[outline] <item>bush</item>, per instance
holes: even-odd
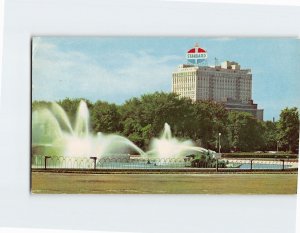
[[[255,152],[249,153],[244,153],[240,152],[242,153],[223,153],[222,156],[224,158],[284,158],[297,159],[299,155],[295,154],[281,152],[279,153],[253,153]]]
[[[191,163],[191,167],[206,168],[216,168],[217,163],[217,159],[215,158],[209,152],[205,154],[201,153],[192,156],[194,158]],[[221,168],[226,168],[226,162],[224,161],[218,161],[218,167]]]

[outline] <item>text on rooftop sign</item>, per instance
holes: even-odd
[[[207,53],[187,53],[186,56],[187,59],[195,58],[198,59],[196,58],[203,59],[207,59]]]

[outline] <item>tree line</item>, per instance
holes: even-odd
[[[121,105],[100,101],[93,102],[86,100],[90,113],[90,128],[92,132],[115,133],[126,137],[143,149],[147,149],[151,138],[159,136],[166,122],[170,125],[174,136],[181,139],[191,139],[195,141],[197,145],[213,150],[217,150],[219,133],[221,134],[220,138],[221,152],[238,151],[277,151],[275,150],[297,152],[298,150],[299,136],[299,113],[296,107],[283,109],[280,114],[280,118],[277,122],[269,121],[259,121],[249,113],[243,112],[230,111],[226,110],[223,104],[210,101],[199,101],[193,102],[187,98],[178,98],[178,95],[171,93],[158,92],[150,94],[145,94],[138,98],[131,98]],[[67,98],[58,102],[66,112],[72,123],[75,119],[76,113],[79,103],[83,99],[71,99]],[[49,106],[51,102],[41,101],[33,101],[32,106],[33,111],[39,108]]]

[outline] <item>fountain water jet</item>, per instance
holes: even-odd
[[[59,105],[55,102],[54,101],[51,105],[51,108],[52,112],[56,118],[57,119],[61,121],[63,125],[65,125],[71,134],[73,134],[73,130],[69,119],[66,113],[60,105]]]
[[[89,134],[89,113],[86,102],[81,100],[77,111],[75,125],[75,134],[78,136],[88,136]]]
[[[36,110],[33,113],[32,123],[33,147],[39,147],[47,145],[48,147],[57,148],[55,151],[56,155],[71,156],[80,156],[89,157],[94,156],[101,157],[112,154],[123,154],[131,150],[135,151],[141,155],[145,154],[143,151],[127,138],[117,135],[111,134],[107,135],[100,133],[93,135],[89,132],[89,113],[87,105],[84,101],[80,101],[79,107],[78,107],[75,121],[74,130],[67,115],[61,106],[54,102],[51,107],[51,111],[47,109]]]
[[[176,138],[172,136],[171,130],[170,126],[166,123],[165,122],[163,131],[160,137],[159,138],[155,138],[151,140],[150,149],[151,150],[147,152],[148,155],[152,155],[161,158],[180,157],[184,157],[194,152],[207,153],[207,152],[214,153],[214,152],[201,147],[196,147],[192,141],[190,140],[180,141]]]
[[[33,112],[32,125],[32,136],[33,147],[41,147],[46,146],[52,148],[51,155],[76,156],[80,156],[89,157],[93,156],[102,157],[124,154],[128,155],[129,152],[135,151],[143,157],[174,158],[182,158],[193,153],[198,152],[202,153],[213,152],[200,147],[195,146],[191,140],[180,141],[176,138],[172,136],[171,128],[166,122],[163,131],[160,137],[151,139],[150,150],[146,153],[127,138],[119,135],[98,133],[94,135],[89,132],[89,112],[86,102],[81,101],[77,110],[75,122],[73,127],[64,109],[56,103],[52,104],[50,109],[41,109]],[[44,154],[49,151],[50,150],[43,150]]]
[[[32,139],[32,143],[35,144],[45,145],[46,144],[48,145],[54,143],[56,139],[60,140],[63,136],[63,133],[59,124],[59,123],[53,114],[47,109],[40,109],[42,110],[35,111],[33,112],[32,117],[32,132],[33,130]]]

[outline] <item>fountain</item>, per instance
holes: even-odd
[[[213,154],[216,152],[208,150],[204,148],[195,146],[193,142],[190,140],[180,141],[175,137],[172,136],[171,129],[169,124],[165,123],[163,131],[160,137],[152,139],[150,145],[150,149],[147,153],[148,155],[157,157],[162,158],[180,158],[199,152],[203,154],[208,153]]]
[[[34,150],[43,153],[55,155],[81,157],[88,157],[95,156],[102,157],[114,154],[124,154],[128,155],[128,151],[134,151],[141,155],[146,154],[132,142],[126,138],[118,135],[112,134],[107,135],[99,132],[95,135],[91,134],[89,130],[89,113],[87,105],[84,101],[80,101],[76,116],[75,122],[73,127],[66,113],[61,106],[56,103],[52,103],[50,109],[41,109],[33,112],[32,121],[32,142]]]
[[[41,109],[33,111],[32,122],[32,147],[35,154],[75,157],[88,157],[96,156],[102,158],[107,156],[128,155],[128,153],[134,151],[142,157],[157,158],[184,158],[188,155],[194,154],[199,152],[203,154],[212,152],[200,147],[196,147],[191,140],[180,141],[175,137],[172,136],[171,129],[169,125],[165,123],[163,131],[160,137],[151,139],[150,150],[146,153],[127,138],[114,134],[104,134],[100,132],[94,135],[89,131],[89,112],[86,102],[80,101],[73,127],[69,118],[63,108],[56,103],[52,103],[50,109]]]
[[[196,146],[192,140],[180,140],[172,135],[170,124],[165,123],[160,137],[150,139],[149,151],[145,152],[128,139],[122,136],[114,134],[106,134],[99,132],[96,134],[92,134],[89,129],[89,113],[87,105],[84,101],[81,101],[78,107],[73,125],[64,109],[56,103],[52,103],[50,107],[36,110],[32,114],[32,167],[37,168],[54,168],[78,168],[82,169],[87,168],[124,168],[128,169],[133,168],[153,169],[158,168],[183,168],[187,167],[191,168],[225,168],[228,166],[236,167],[233,162],[230,166],[227,161],[221,161],[216,158],[216,152],[200,147]],[[129,156],[133,152],[140,156]],[[277,164],[276,166],[282,167]]]

